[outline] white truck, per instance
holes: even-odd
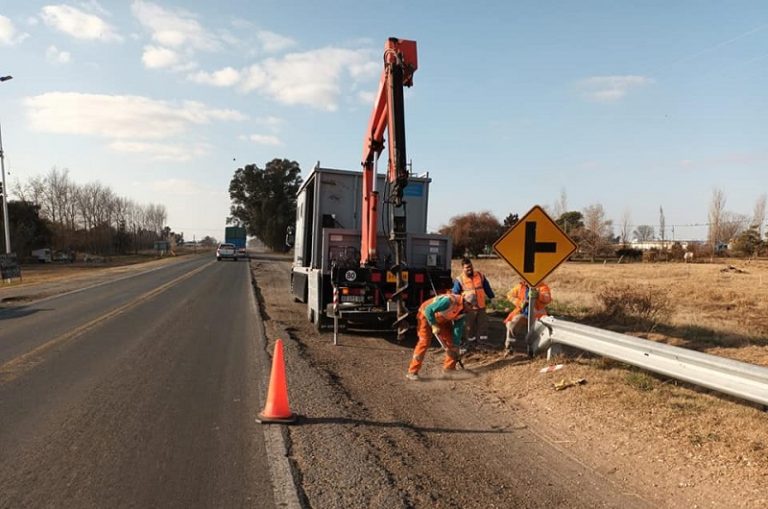
[[[32,250],[32,257],[40,263],[51,263],[53,259],[52,257],[52,253],[51,249],[47,248],[41,248],[43,249]]]
[[[318,163],[299,190],[297,198],[297,218],[293,234],[294,260],[291,277],[291,291],[295,300],[307,303],[307,317],[319,330],[331,324],[331,318],[338,317],[342,328],[361,330],[380,330],[392,327],[397,318],[397,310],[392,305],[392,297],[396,291],[396,275],[390,270],[395,262],[393,244],[385,233],[379,233],[378,263],[361,266],[360,260],[362,203],[362,172],[321,168]],[[401,276],[408,284],[401,296],[409,312],[415,312],[421,303],[436,293],[446,292],[452,285],[450,270],[452,243],[448,236],[426,233],[429,184],[432,180],[427,176],[412,176],[404,193],[409,205],[405,229],[405,253],[408,264],[401,267]],[[379,189],[385,188],[385,175],[378,175]],[[380,207],[383,197],[378,197]]]

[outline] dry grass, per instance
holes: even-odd
[[[616,264],[564,263],[546,280],[552,289],[554,300],[550,308],[551,314],[596,324],[617,330],[696,349],[768,366],[768,337],[768,261],[725,260],[714,263],[649,263]],[[618,320],[614,324],[606,323],[604,305],[610,293],[614,299],[622,296],[622,287],[625,297],[633,297],[641,308],[643,298],[652,302],[645,312],[647,319],[628,324]],[[502,297],[520,279],[502,259],[478,259],[473,262],[476,268],[485,274],[498,297]],[[453,270],[456,275],[460,270],[460,261],[454,261]],[[726,270],[730,265],[743,269],[744,273]],[[506,303],[503,298],[496,302],[502,312]],[[651,329],[657,334],[648,334]]]

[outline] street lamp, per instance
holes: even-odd
[[[0,128],[0,167],[2,174],[2,203],[4,223],[5,245],[5,251],[7,255],[11,253],[8,211],[7,200],[7,190],[5,177],[4,160],[4,154],[2,146],[2,138],[1,125]]]
[[[4,154],[2,146],[2,139],[1,126],[0,129],[0,168],[2,175],[2,203],[4,224],[5,246],[6,255],[11,253],[9,219],[7,201],[7,189],[5,177],[4,160]],[[12,79],[11,75],[0,77],[0,83]]]

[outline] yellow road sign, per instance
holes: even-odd
[[[501,237],[493,245],[494,251],[510,265],[529,285],[534,286],[539,283],[552,272],[576,250],[577,246],[546,213],[539,205],[535,206]]]

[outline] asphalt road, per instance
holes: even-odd
[[[200,257],[65,295],[0,312],[0,507],[248,507],[269,508],[275,506],[263,427],[254,421],[263,401],[264,345],[246,262],[220,262]]]

